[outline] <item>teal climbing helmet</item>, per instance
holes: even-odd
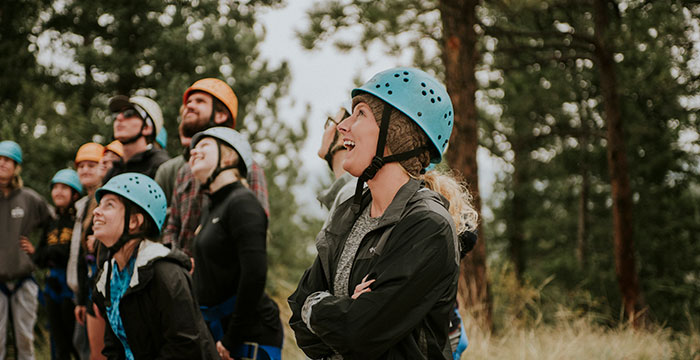
[[[80,194],[83,190],[83,187],[79,179],[79,177],[76,171],[71,169],[62,169],[57,172],[53,177],[50,182],[52,188],[54,184],[59,183],[66,185],[70,187]]]
[[[195,134],[191,141],[190,149],[193,149],[202,138],[211,137],[219,140],[223,142],[228,146],[234,149],[239,155],[242,161],[241,168],[242,175],[244,178],[251,167],[253,163],[253,154],[251,146],[245,137],[237,131],[227,127],[220,126],[218,127],[213,127]]]
[[[113,193],[121,196],[129,200],[142,209],[151,217],[160,232],[165,221],[167,204],[164,192],[158,184],[152,179],[144,174],[136,173],[124,173],[111,178],[107,183],[96,191],[95,196],[98,204],[105,193]]]
[[[22,164],[22,151],[20,146],[16,142],[8,140],[0,142],[0,156],[4,156],[10,158],[18,164]]]
[[[156,137],[156,142],[160,145],[162,149],[166,149],[167,145],[167,131],[165,127],[163,127],[160,131]]]
[[[453,108],[450,97],[443,85],[432,76],[423,71],[414,68],[404,67],[399,67],[380,72],[359,88],[352,90],[352,97],[364,92],[375,96],[399,110],[416,123],[427,135],[433,146],[431,153],[431,163],[439,163],[446,148],[453,128],[454,117]]]

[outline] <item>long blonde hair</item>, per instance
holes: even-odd
[[[458,233],[462,233],[465,231],[475,231],[478,225],[478,213],[473,205],[473,198],[465,182],[456,178],[452,173],[443,173],[436,170],[430,170],[420,177],[425,181],[426,187],[441,194],[448,200],[450,205],[448,210],[452,217]]]

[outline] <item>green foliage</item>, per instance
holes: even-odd
[[[256,159],[266,171],[271,206],[269,254],[272,279],[289,282],[298,279],[301,263],[307,263],[306,243],[312,240],[317,221],[300,215],[294,189],[306,180],[296,167],[307,129],[278,119],[276,100],[287,93],[290,79],[287,63],[274,67],[260,56],[259,43],[265,38],[265,30],[256,18],[260,10],[281,5],[281,0],[258,0],[242,2],[198,1],[133,1],[119,2],[84,0],[66,1],[24,0],[4,2],[0,10],[1,22],[0,48],[6,54],[1,61],[0,82],[3,102],[0,106],[0,139],[14,139],[23,147],[26,161],[22,171],[25,184],[49,198],[48,181],[57,170],[71,166],[78,146],[89,141],[108,143],[112,137],[112,124],[107,108],[108,99],[116,94],[150,96],[161,105],[169,135],[168,150],[174,156],[182,151],[177,135],[177,118],[184,90],[196,80],[206,77],[223,78],[234,90],[240,102],[236,128],[248,135],[256,153]]]

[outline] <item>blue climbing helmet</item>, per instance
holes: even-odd
[[[167,131],[165,127],[162,127],[162,128],[156,137],[156,142],[160,145],[162,149],[166,149],[167,145]]]
[[[354,89],[351,93],[353,97],[366,93],[373,95],[385,103],[381,117],[376,152],[370,164],[358,178],[352,208],[355,215],[359,216],[362,205],[363,184],[374,177],[379,170],[387,163],[398,162],[418,156],[427,150],[430,154],[430,163],[439,163],[446,147],[453,128],[453,108],[449,95],[443,86],[432,76],[420,70],[406,67],[399,67],[380,72],[359,88]],[[412,149],[402,153],[384,156],[391,114],[396,110],[400,111],[419,126],[429,139],[429,144]]]
[[[198,142],[207,137],[211,137],[215,139],[219,145],[223,144],[234,149],[238,154],[241,160],[237,166],[220,167],[221,157],[220,146],[218,149],[218,155],[217,166],[205,185],[207,187],[223,171],[233,168],[238,168],[242,177],[246,177],[248,170],[252,167],[253,161],[253,154],[251,146],[245,137],[240,133],[230,128],[221,126],[217,127],[213,127],[195,134],[191,141],[190,149],[194,148]]]
[[[4,156],[10,158],[18,164],[22,164],[22,151],[20,146],[16,142],[8,140],[0,142],[0,156]]]
[[[129,200],[142,209],[150,216],[160,232],[165,221],[167,204],[164,192],[158,184],[151,178],[143,174],[137,173],[124,173],[111,178],[107,183],[96,191],[95,196],[98,204],[105,193],[113,193]],[[127,213],[125,218],[129,217]],[[127,222],[124,223],[126,228]]]
[[[367,83],[351,91],[353,97],[363,92],[373,95],[399,110],[418,125],[425,133],[432,143],[431,154],[431,163],[439,163],[446,148],[453,128],[454,119],[453,108],[450,97],[443,85],[432,76],[421,70],[407,67],[399,67],[380,72],[373,76]]]
[[[79,177],[76,171],[71,169],[62,169],[57,172],[53,177],[50,182],[51,188],[55,184],[60,183],[68,186],[75,190],[79,194],[83,192],[83,187],[79,179]]]

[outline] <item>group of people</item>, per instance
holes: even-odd
[[[0,141],[0,360],[6,357],[7,331],[11,323],[17,359],[34,359],[33,341],[39,295],[35,267],[41,268],[50,331],[52,359],[281,359],[283,332],[278,305],[265,293],[267,266],[266,242],[269,208],[265,177],[245,136],[235,130],[239,101],[230,86],[221,80],[205,77],[184,90],[178,128],[182,154],[170,160],[165,148],[162,111],[155,100],[142,96],[116,96],[109,100],[114,141],[104,146],[90,141],[76,151],[74,169],[57,170],[50,183],[52,206],[23,184],[20,172],[25,160],[19,145],[11,140]],[[342,110],[327,120],[319,156],[326,161],[337,180],[318,196],[330,213],[316,240],[318,255],[287,302],[293,312],[290,321],[298,346],[312,359],[389,358],[457,359],[466,346],[466,336],[455,304],[460,260],[476,242],[477,215],[465,186],[449,175],[435,171],[432,164],[440,162],[452,131],[454,115],[449,96],[443,86],[429,74],[414,68],[394,68],[379,73],[352,93],[352,111]],[[41,233],[36,246],[29,238],[36,231]]]

